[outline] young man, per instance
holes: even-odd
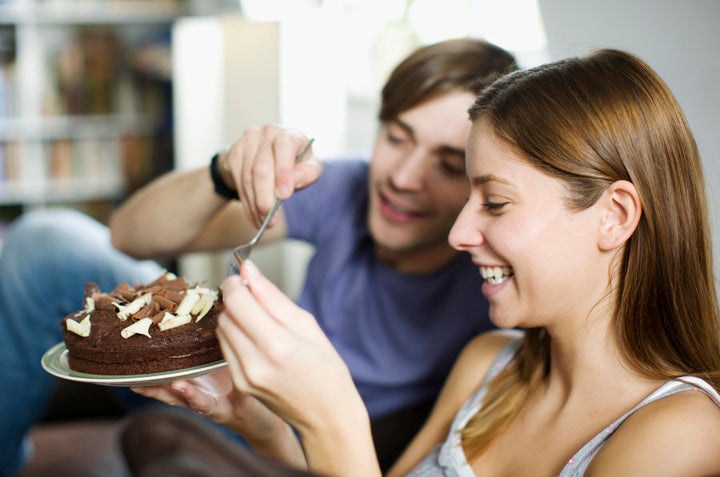
[[[298,304],[313,313],[347,364],[373,421],[373,433],[382,466],[389,466],[423,422],[459,350],[472,337],[491,326],[485,313],[486,305],[477,292],[482,280],[468,257],[453,250],[446,241],[450,227],[465,202],[469,189],[464,170],[464,150],[470,127],[467,111],[473,100],[472,87],[516,67],[512,55],[481,40],[451,40],[422,48],[403,61],[393,72],[382,91],[381,125],[371,160],[319,162],[314,156],[294,167],[294,157],[308,141],[306,137],[271,126],[246,131],[235,145],[212,160],[212,168],[166,174],[135,194],[115,214],[111,223],[113,245],[136,259],[167,257],[198,250],[221,250],[247,241],[276,197],[287,199],[273,226],[264,234],[264,242],[288,237],[307,241],[316,247]],[[144,281],[159,273],[159,267],[150,263],[139,264],[110,246],[106,230],[68,212],[62,217],[44,215],[22,219],[6,243],[0,262],[0,319],[8,328],[0,352],[13,371],[0,377],[0,386],[18,391],[0,399],[0,417],[3,421],[2,469],[18,463],[22,436],[40,416],[50,394],[52,381],[39,367],[41,353],[61,339],[57,321],[77,306],[78,294],[86,281],[94,281],[106,290],[125,280]],[[70,219],[75,220],[70,231],[66,226]]]

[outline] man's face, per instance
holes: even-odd
[[[474,99],[473,94],[457,91],[439,96],[400,114],[398,118],[383,124],[379,133],[370,167],[369,201],[368,222],[380,259],[402,270],[412,272],[431,272],[447,264],[456,254],[447,242],[449,230],[467,198],[469,190],[464,161],[465,148],[471,125],[467,112]]]

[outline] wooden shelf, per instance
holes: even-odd
[[[64,115],[29,118],[0,118],[0,142],[21,141],[45,141],[65,139],[79,139],[96,138],[103,139],[116,138],[126,134],[143,135],[148,135],[153,127],[153,121],[148,117],[141,115],[103,115],[69,116]]]
[[[31,183],[0,183],[0,205],[18,204],[31,206],[57,202],[68,203],[75,203],[99,200],[111,200],[116,198],[124,192],[124,183],[116,177],[109,177],[104,179],[73,179]]]

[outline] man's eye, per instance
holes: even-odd
[[[387,136],[388,141],[393,144],[401,144],[407,141],[404,137],[390,133],[388,133]]]
[[[466,171],[464,167],[459,167],[448,163],[443,161],[442,166],[443,170],[450,176],[455,177],[466,177]]]

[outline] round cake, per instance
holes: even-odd
[[[68,315],[62,320],[64,342],[68,350],[68,366],[74,371],[102,375],[130,375],[156,373],[177,370],[211,363],[223,359],[215,332],[218,315],[222,307],[222,300],[219,291],[199,286],[189,286],[185,279],[166,272],[152,283],[134,286],[124,283],[108,293],[103,293],[95,283],[88,283],[85,288],[85,305],[82,310]]]

